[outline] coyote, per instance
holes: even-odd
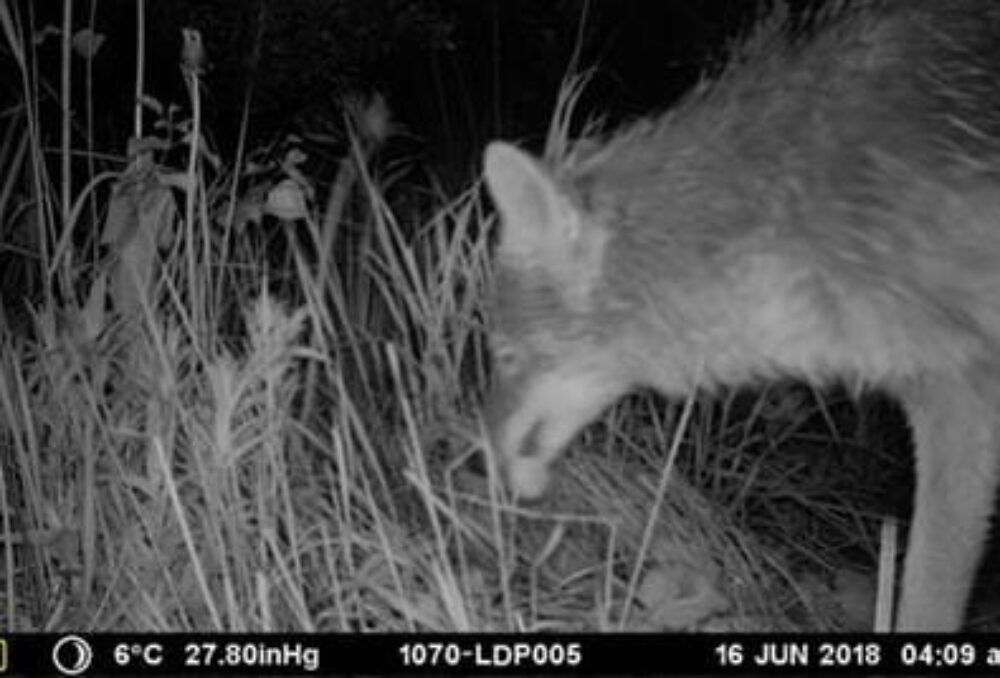
[[[485,180],[501,219],[495,276],[488,297],[496,379],[485,405],[486,428],[515,496],[534,498],[544,493],[554,459],[580,429],[631,388],[646,386],[675,397],[699,389],[791,375],[816,384],[836,380],[883,389],[897,397],[909,415],[916,451],[916,497],[894,629],[909,631],[958,630],[988,530],[1000,459],[1000,82],[1000,3],[993,0],[861,0],[792,21],[779,10],[756,29],[717,76],[700,85],[667,115],[631,125],[602,142],[580,142],[546,163],[504,142],[492,142],[485,151]]]

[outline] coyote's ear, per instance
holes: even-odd
[[[540,268],[550,275],[553,282],[560,283],[568,302],[585,302],[600,271],[600,260],[605,239],[605,230],[590,222],[541,163],[523,151],[503,142],[491,142],[486,149],[484,161],[486,183],[502,218],[499,253],[502,264],[521,270]]]
[[[486,147],[484,164],[486,183],[503,220],[500,242],[501,256],[523,261],[526,257],[529,261],[553,251],[567,251],[579,237],[582,219],[578,211],[563,193],[546,168],[534,158],[511,145],[501,142],[493,142]]]

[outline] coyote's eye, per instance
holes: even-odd
[[[497,371],[502,374],[510,374],[517,371],[520,360],[520,355],[516,349],[511,345],[504,341],[495,340],[492,348],[494,365]]]

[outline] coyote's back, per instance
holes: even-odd
[[[696,388],[788,374],[817,382],[835,378],[882,387],[896,394],[908,410],[918,455],[916,498],[896,627],[908,630],[958,629],[987,530],[998,472],[1000,424],[1000,3],[989,0],[878,0],[852,3],[815,19],[819,27],[807,37],[790,37],[781,20],[768,19],[715,81],[699,88],[667,116],[627,128],[591,152],[578,151],[547,165],[504,143],[490,144],[485,157],[485,178],[503,220],[491,302],[497,377],[486,408],[489,431],[513,490],[525,498],[544,492],[553,460],[579,429],[629,389],[646,385],[677,396]]]

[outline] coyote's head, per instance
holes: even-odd
[[[512,490],[521,498],[536,498],[546,490],[550,464],[573,437],[586,424],[627,390],[633,381],[621,352],[622,327],[617,327],[605,279],[605,257],[609,242],[609,231],[583,207],[572,186],[563,186],[539,161],[509,145],[497,142],[490,144],[485,153],[485,179],[502,220],[494,279],[488,305],[492,327],[494,366],[493,385],[485,406],[487,428]]]

